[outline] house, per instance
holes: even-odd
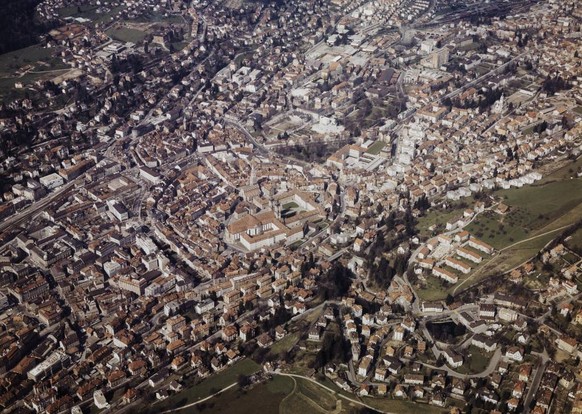
[[[145,361],[139,359],[129,363],[128,368],[129,371],[132,376],[141,375],[145,373],[147,369],[147,365]]]
[[[124,371],[118,370],[113,370],[107,377],[108,383],[108,387],[111,388],[115,387],[120,384],[124,382],[126,378],[126,375]]]
[[[237,330],[235,326],[231,325],[224,327],[221,334],[223,340],[229,342],[235,340],[237,336]]]
[[[491,304],[480,304],[479,309],[479,317],[485,319],[495,319],[496,312],[496,308],[495,305]]]
[[[320,341],[321,339],[321,333],[322,329],[318,326],[313,326],[309,331],[308,335],[308,339],[312,341]]]
[[[477,395],[481,400],[494,404],[498,404],[499,402],[499,398],[495,392],[491,391],[486,388],[483,388],[478,391]]]
[[[532,365],[530,364],[523,364],[519,369],[518,376],[519,374],[518,379],[525,382],[529,381],[530,376],[532,371]]]
[[[169,373],[168,369],[162,369],[150,377],[148,381],[150,387],[154,388],[158,386],[160,384],[168,377]]]
[[[373,361],[373,357],[370,355],[366,355],[361,361],[358,367],[358,375],[362,377],[366,377]]]
[[[396,341],[403,341],[404,337],[404,333],[405,331],[403,327],[399,325],[395,327],[393,333],[393,339]]]
[[[403,364],[400,362],[401,361],[395,360],[388,365],[388,371],[393,375],[397,375],[402,368]]]
[[[530,338],[530,335],[526,333],[520,333],[517,338],[517,342],[518,342],[523,345],[525,345],[529,342]]]
[[[509,207],[509,206],[503,203],[499,203],[496,207],[494,211],[497,213],[501,215],[504,215],[508,213],[510,208]]]
[[[277,326],[275,329],[275,334],[276,340],[280,340],[283,339],[286,334],[286,330],[281,326]]]
[[[370,314],[364,314],[362,317],[362,324],[370,326],[374,324],[374,316]]]
[[[222,367],[223,366],[221,362],[220,362],[218,358],[215,357],[211,359],[210,365],[213,371],[219,371]]]
[[[493,253],[494,249],[493,247],[482,241],[478,239],[473,236],[471,236],[471,237],[467,243],[469,246],[484,253],[489,255]]]
[[[507,349],[505,355],[506,358],[519,362],[522,362],[524,357],[524,352],[522,348],[516,346],[512,346]]]
[[[305,312],[306,308],[305,304],[302,302],[298,302],[293,305],[293,309],[292,310],[294,315],[296,315],[301,314]]]
[[[239,335],[240,339],[245,342],[251,339],[254,335],[254,329],[251,324],[247,323],[240,328]]]
[[[129,388],[123,395],[123,402],[124,404],[128,404],[136,400],[138,396],[138,392],[133,388]]]
[[[441,278],[449,283],[454,284],[458,282],[458,277],[445,269],[438,267],[434,267],[432,270],[432,274],[437,277]]]
[[[424,398],[425,391],[424,390],[421,386],[415,386],[413,390],[412,394],[414,398],[420,399]]]
[[[426,302],[425,300],[422,304],[422,311],[425,312],[430,312],[439,313],[443,312],[443,305],[439,302]]]
[[[462,396],[464,393],[466,388],[466,384],[462,379],[458,378],[453,378],[452,381],[452,390],[451,388],[452,393],[458,395]]]
[[[394,392],[393,394],[395,398],[402,398],[406,397],[406,392],[402,384],[397,384],[394,390]]]
[[[408,385],[423,385],[424,383],[424,376],[419,374],[405,374],[404,377],[404,383]]]
[[[401,323],[401,326],[408,331],[412,333],[413,332],[415,331],[416,325],[415,319],[409,316],[406,316]]]
[[[374,380],[377,381],[384,381],[386,378],[387,373],[387,369],[384,367],[377,367],[375,371]]]
[[[577,341],[573,338],[563,335],[556,339],[556,344],[558,348],[558,349],[562,350],[571,354],[576,350],[577,346]]]
[[[511,395],[516,398],[521,399],[525,391],[526,385],[526,383],[522,381],[517,381],[513,387]]]
[[[434,376],[430,383],[430,387],[433,389],[437,388],[437,387],[441,388],[445,388],[446,384],[446,381],[444,376],[440,374],[435,376]]]
[[[460,355],[453,351],[449,349],[446,349],[443,353],[445,359],[450,366],[454,368],[457,368],[463,365],[463,359]]]
[[[444,407],[446,402],[446,397],[444,393],[442,392],[436,392],[432,397],[430,401],[430,404],[435,405],[440,407]]]
[[[496,349],[497,345],[497,342],[491,337],[481,334],[477,334],[473,336],[472,341],[472,345],[473,345],[488,352],[492,352]]]
[[[518,406],[519,408],[519,404],[520,400],[517,398],[512,398],[507,401],[507,406],[508,410],[513,411],[517,410]]]
[[[156,399],[162,401],[160,400],[164,400],[169,397],[169,394],[167,390],[165,389],[161,389],[156,392]]]
[[[264,333],[257,338],[257,342],[258,346],[262,348],[266,348],[272,345],[273,344],[273,340],[272,339],[268,333]]]
[[[358,391],[358,395],[361,396],[368,396],[370,392],[370,386],[367,384],[362,384],[361,383],[360,388]]]
[[[335,380],[335,384],[339,387],[345,391],[351,391],[351,388],[349,384],[345,380],[340,377],[339,377]]]

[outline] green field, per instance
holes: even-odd
[[[25,86],[29,85],[38,80],[50,79],[63,72],[57,72],[51,73],[51,71],[58,71],[70,68],[58,58],[51,56],[56,50],[44,48],[39,45],[34,45],[29,47],[1,55],[0,56],[0,99],[5,100],[10,100],[24,97],[26,91],[15,89],[15,82],[22,82]],[[31,72],[16,76],[18,72],[24,72],[25,70]]]
[[[498,249],[505,247],[513,242],[525,239],[528,233],[526,227],[530,222],[528,213],[522,210],[513,210],[503,217],[491,211],[482,214],[469,225],[465,227],[467,231]]]
[[[549,175],[543,178],[538,184],[544,184],[560,180],[566,180],[574,178],[577,172],[582,172],[582,157],[579,157],[577,160],[568,162],[561,162],[562,166]]]
[[[421,236],[428,237],[432,236],[434,234],[445,231],[447,221],[454,218],[462,216],[465,208],[454,205],[447,209],[436,208],[432,208],[423,216],[418,218],[417,228]],[[465,202],[470,205],[474,200],[466,198],[468,199],[463,199],[459,202]],[[433,226],[436,226],[434,232],[428,229]]]
[[[171,48],[173,48],[173,51],[176,52],[180,51],[185,48],[188,44],[188,42],[187,41],[183,41],[181,42],[177,42],[171,43]]]
[[[461,367],[456,369],[457,372],[464,374],[477,374],[483,372],[488,366],[493,353],[489,354],[476,347],[472,345],[468,348],[468,352],[471,354],[470,358],[465,359],[464,363]]]
[[[374,155],[378,155],[384,147],[385,147],[386,143],[381,141],[376,141],[368,148],[367,153]]]
[[[431,275],[428,275],[421,289],[417,289],[416,293],[417,293],[420,299],[427,301],[431,301],[444,299],[451,288],[446,288],[442,280],[438,278]]]
[[[50,58],[54,50],[42,47],[39,45],[35,45],[0,55],[0,74],[10,74],[22,67],[28,65],[36,65],[36,63],[42,60],[46,60]]]
[[[288,210],[295,209],[299,208],[299,205],[295,202],[291,202],[284,204],[282,207],[283,210]]]
[[[244,359],[216,374],[194,386],[186,389],[174,395],[158,405],[156,405],[156,410],[161,411],[171,408],[175,408],[186,405],[206,397],[236,382],[240,374],[247,375],[252,374],[260,370],[260,366],[250,359]]]
[[[343,399],[338,394],[345,395],[352,399],[358,399],[354,395],[343,391],[339,391],[338,387],[328,379],[317,382],[333,390],[333,393],[319,385],[307,380],[299,378],[293,378],[295,385],[293,392],[286,397],[281,404],[279,413],[284,414],[303,414],[307,413],[322,414],[328,413],[345,414],[351,413],[358,408],[362,408],[361,405]]]
[[[9,101],[13,99],[17,99],[24,98],[27,92],[23,89],[17,89],[14,87],[16,82],[22,82],[25,87],[39,80],[44,80],[52,78],[54,75],[38,73],[40,74],[32,74],[30,73],[23,76],[14,78],[11,77],[7,78],[0,78],[0,102],[4,100]]]
[[[553,222],[582,203],[582,179],[570,179],[568,180],[556,181],[541,185],[528,186],[517,189],[501,190],[493,194],[499,198],[503,199],[506,204],[510,206],[510,212],[504,215],[489,212],[481,215],[466,227],[468,231],[498,249],[503,248],[521,240],[534,236],[538,230]]]
[[[371,406],[377,409],[385,412],[396,413],[432,414],[441,414],[448,413],[449,410],[425,404],[415,403],[408,401],[383,398],[375,398],[363,397],[362,401]]]
[[[568,238],[566,243],[568,247],[582,251],[582,229],[578,229],[572,236]]]
[[[271,380],[254,386],[249,391],[244,391],[237,389],[230,389],[212,399],[195,406],[179,411],[186,414],[209,413],[215,412],[229,414],[277,413],[284,398],[292,392],[293,388],[293,382],[291,378],[277,376]]]
[[[147,34],[144,32],[139,30],[122,27],[123,28],[116,28],[110,29],[106,31],[107,35],[118,41],[127,42],[137,43],[141,42],[145,38]]]
[[[122,5],[114,7],[107,13],[98,13],[97,11],[98,7],[93,5],[80,5],[79,7],[75,6],[69,6],[61,8],[58,13],[62,17],[71,17],[78,18],[78,17],[91,20],[94,23],[106,22],[110,22],[112,17],[114,16],[126,7]],[[103,4],[109,4],[109,1],[106,0],[101,2]]]
[[[292,333],[287,335],[282,339],[276,342],[272,345],[270,349],[270,353],[274,355],[278,355],[281,353],[287,352],[296,344],[299,339],[299,333]]]

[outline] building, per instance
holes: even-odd
[[[458,277],[452,273],[442,268],[438,267],[434,267],[432,271],[433,275],[442,279],[452,284],[454,284],[458,282]]]
[[[482,241],[472,236],[471,237],[467,243],[469,246],[484,253],[489,255],[493,253],[494,249],[493,247]]]
[[[114,200],[108,200],[107,203],[108,208],[111,214],[120,221],[124,221],[128,219],[129,217],[129,213],[127,209],[121,202]]]
[[[482,262],[483,258],[478,254],[472,251],[462,247],[458,247],[456,251],[457,255],[462,258],[466,259],[474,263],[478,264]]]
[[[54,173],[52,173],[39,179],[40,184],[44,186],[48,190],[52,190],[57,188],[63,185],[64,181],[61,175]]]
[[[452,257],[447,257],[445,260],[445,264],[450,267],[454,269],[459,271],[464,274],[468,274],[471,270],[471,267],[463,262]]]
[[[358,375],[362,377],[366,377],[368,373],[373,361],[373,357],[369,355],[365,355],[367,356],[363,357],[358,367]]]
[[[63,367],[69,362],[70,358],[67,354],[60,350],[56,350],[43,361],[29,371],[28,370],[27,377],[31,380],[36,382],[43,379],[47,376],[53,374],[59,370]]]
[[[451,350],[448,349],[443,352],[443,355],[445,359],[450,366],[454,368],[457,368],[463,365],[463,358],[458,354]]]

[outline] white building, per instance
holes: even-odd
[[[52,190],[61,186],[65,183],[63,179],[60,175],[56,173],[52,173],[39,179],[40,184],[41,184],[49,190]]]

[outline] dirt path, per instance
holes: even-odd
[[[294,395],[297,389],[297,382],[295,378],[293,377],[291,377],[292,380],[294,385],[293,388],[292,392],[289,394],[281,401],[279,411],[281,414],[285,414],[286,412],[284,404],[285,404],[288,399]]]

